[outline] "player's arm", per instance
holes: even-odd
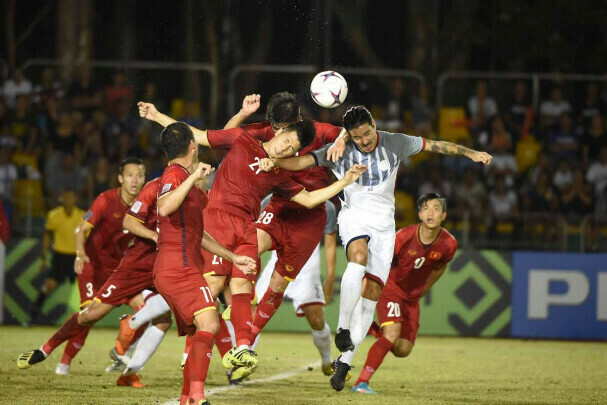
[[[85,243],[87,239],[90,232],[94,227],[92,224],[84,220],[82,220],[78,226],[75,231],[76,257],[74,265],[74,271],[78,274],[82,274],[83,267],[85,262],[91,262],[85,251]]]
[[[310,192],[304,190],[292,197],[291,200],[307,208],[312,208],[321,203],[329,199],[344,189],[344,188],[353,183],[367,170],[367,166],[357,164],[355,165],[347,171],[343,178],[338,180],[327,187]]]
[[[227,249],[216,241],[206,232],[204,232],[201,244],[202,249],[229,261],[235,265],[246,274],[251,274],[256,272],[256,261],[250,257],[238,255]]]
[[[327,274],[325,282],[323,284],[323,289],[325,300],[326,305],[328,305],[332,302],[333,296],[335,278],[336,258],[336,253],[337,239],[336,232],[331,233],[324,234],[325,259],[327,270]]]
[[[157,123],[162,126],[165,127],[177,121],[176,120],[162,113],[160,113],[152,103],[147,103],[140,101],[138,104],[139,112],[140,116],[147,119]],[[198,144],[209,147],[209,144],[206,130],[202,130],[188,125],[192,131],[194,135],[195,140]]]
[[[51,246],[52,240],[52,231],[47,229],[44,234],[42,239],[41,248],[42,252],[41,253],[41,261],[39,271],[41,272],[45,269],[47,261],[47,256]]]
[[[127,230],[131,233],[137,236],[142,238],[151,240],[157,243],[158,236],[157,232],[146,227],[145,224],[138,219],[132,216],[127,213],[124,218],[123,223],[123,228]]]
[[[195,185],[196,181],[200,180],[212,173],[214,169],[210,165],[203,163],[198,163],[196,168],[185,181],[184,181],[174,190],[166,193],[160,196],[157,201],[158,215],[163,216],[168,216],[175,212],[180,207],[191,188]]]
[[[298,171],[306,169],[315,166],[316,162],[312,154],[307,154],[302,156],[280,159],[265,158],[260,161],[260,168],[265,171],[268,172],[275,167],[283,168],[290,171]]]
[[[251,94],[253,95],[248,95],[244,98],[241,110],[237,114],[232,117],[224,127],[224,129],[228,129],[237,128],[241,126],[247,119],[259,109],[260,105],[260,94]]]
[[[492,156],[488,153],[467,148],[461,145],[444,141],[438,141],[427,139],[425,139],[425,146],[423,150],[448,155],[462,155],[476,162],[480,162],[486,165],[491,164]]]
[[[432,271],[427,280],[421,295],[420,298],[426,295],[431,288],[438,280],[444,273],[446,269],[446,265],[436,270]]]

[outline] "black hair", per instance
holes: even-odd
[[[139,158],[133,157],[127,157],[120,163],[119,170],[119,174],[122,175],[124,171],[126,166],[130,164],[141,165],[143,166],[144,164],[143,160]]]
[[[353,129],[357,128],[366,123],[372,126],[373,120],[371,114],[367,108],[363,106],[355,106],[347,110],[343,117],[343,126],[348,132]]]
[[[300,117],[300,106],[299,102],[294,94],[287,92],[280,92],[271,96],[268,102],[266,114],[266,118],[273,127],[279,124],[290,124],[298,121]]]
[[[166,127],[161,134],[161,138],[163,149],[169,160],[171,160],[186,154],[187,153],[190,141],[194,141],[194,136],[190,127],[185,122],[174,122]]]
[[[427,193],[418,198],[417,203],[417,207],[419,212],[425,204],[429,201],[432,200],[439,200],[443,212],[447,212],[447,200],[439,194],[434,192],[430,192],[432,193]]]
[[[311,144],[314,140],[316,136],[316,130],[312,121],[308,119],[304,119],[304,120],[296,122],[290,125],[283,130],[286,131],[294,131],[297,133],[297,137],[301,145],[299,149],[303,149]]]

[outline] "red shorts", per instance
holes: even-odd
[[[257,231],[255,223],[243,217],[237,216],[223,210],[210,208],[204,211],[204,219],[205,231],[221,245],[239,255],[247,256],[256,260],[258,259]],[[245,274],[230,262],[210,253],[202,249],[205,264],[204,267],[204,274],[214,274],[228,277],[229,278],[244,278],[250,281],[255,281],[257,274]]]
[[[100,289],[109,278],[113,271],[113,269],[105,269],[98,267],[93,267],[92,263],[85,262],[83,265],[83,270],[81,274],[77,276],[78,284],[80,295],[80,306],[83,307],[92,301],[93,297],[95,297]]]
[[[149,269],[135,269],[119,266],[112,274],[103,286],[99,290],[94,298],[105,304],[116,306],[127,304],[137,295],[145,289],[154,290],[153,272]]]
[[[255,225],[260,229],[268,233],[273,241],[270,250],[276,250],[278,259],[274,270],[283,277],[290,281],[294,281],[298,274],[309,259],[323,236],[327,218],[325,209],[295,209],[277,206],[271,203],[264,209]]]
[[[419,327],[419,302],[406,301],[390,288],[384,288],[377,305],[377,313],[379,322],[381,327],[392,324],[401,323],[401,332],[400,337],[409,341],[414,344]]]
[[[210,310],[215,310],[215,302],[204,276],[197,267],[186,267],[184,268],[165,269],[158,271],[154,270],[154,283],[158,291],[169,305],[175,317],[179,336],[194,333],[195,329],[193,322],[195,316],[202,312]]]

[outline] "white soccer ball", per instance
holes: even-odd
[[[332,71],[325,71],[317,74],[312,81],[310,87],[311,96],[315,103],[324,108],[333,108],[338,106],[343,103],[348,93],[348,88],[347,83],[343,76],[336,72]]]

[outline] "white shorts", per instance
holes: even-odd
[[[368,255],[367,264],[365,272],[367,277],[374,279],[384,285],[388,278],[392,262],[395,242],[395,230],[379,230],[365,223],[360,219],[365,218],[364,213],[350,209],[340,211],[338,216],[339,232],[342,243],[346,251],[346,256],[348,246],[352,241],[363,238],[368,239]]]
[[[304,316],[303,307],[313,304],[325,305],[324,293],[320,273],[320,243],[314,251],[294,281],[289,284],[285,292],[285,298],[292,300],[297,316]],[[277,255],[275,251],[272,251],[271,258],[259,276],[255,284],[255,290],[258,300],[262,298],[269,286],[274,267],[277,261]]]

